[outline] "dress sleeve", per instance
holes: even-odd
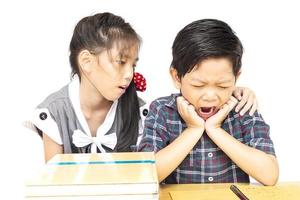
[[[266,124],[261,115],[261,114],[256,111],[253,116],[247,115],[247,114],[243,117],[242,124],[242,129],[243,135],[245,142],[245,144],[249,146],[262,151],[268,154],[271,154],[275,156],[275,151],[273,142],[270,137],[270,128],[268,124]]]
[[[140,106],[140,115],[141,119],[139,121],[139,127],[137,145],[139,145],[141,141],[143,135],[144,123],[145,120],[147,115],[148,115],[149,111],[149,104],[147,104],[145,103],[144,105]]]
[[[30,121],[26,121],[25,126],[37,132],[41,132],[45,134],[58,144],[61,145],[63,144],[62,141],[57,124],[55,120],[47,108],[36,108],[34,111],[33,116],[32,116]]]
[[[160,105],[158,102],[154,101],[155,102],[152,102],[149,109],[149,113],[148,113],[144,122],[144,126],[143,135],[140,143],[138,147],[138,151],[152,151],[157,152],[166,146],[167,146],[167,142],[169,139],[167,132],[166,122],[163,110],[164,105]]]

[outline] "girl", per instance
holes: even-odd
[[[118,152],[131,151],[134,146],[138,143],[143,129],[143,118],[147,113],[145,103],[137,97],[137,88],[133,79],[134,73],[134,69],[138,60],[138,52],[140,47],[141,39],[131,26],[120,17],[109,13],[100,13],[92,16],[86,17],[79,21],[74,30],[70,45],[70,54],[69,59],[72,70],[72,81],[66,86],[46,98],[35,110],[33,119],[31,121],[36,131],[42,136],[44,145],[45,160],[47,161],[56,154],[61,153]],[[238,109],[243,108],[240,112],[245,112],[251,108],[251,113],[256,110],[256,100],[254,95],[248,88],[240,88],[235,93],[236,97],[241,99]]]

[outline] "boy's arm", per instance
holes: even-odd
[[[187,128],[170,144],[161,150],[156,154],[157,169],[159,181],[162,181],[177,168],[184,159],[193,148],[198,141],[201,137],[204,131],[204,120],[198,116],[193,106],[189,104],[189,102],[184,99],[185,98],[181,96],[176,98],[178,111],[180,115],[187,124]]]
[[[204,131],[204,121],[199,117],[195,111],[194,107],[188,104],[182,97],[177,97],[177,103],[178,111],[183,119],[184,119],[188,127],[172,142],[169,145],[169,134],[167,128],[167,117],[165,117],[168,112],[158,108],[160,106],[154,103],[150,104],[150,110],[147,116],[145,121],[144,134],[138,150],[141,151],[153,151],[157,152],[155,155],[159,182],[163,181],[164,179],[176,169],[188,154],[201,137]]]
[[[198,128],[200,129],[194,128],[186,128],[180,135],[180,136],[167,146],[156,153],[155,158],[156,156],[156,163],[159,182],[161,182],[177,168],[192,149],[201,137],[203,133],[204,129]]]
[[[248,146],[235,139],[235,138],[221,128],[221,124],[224,119],[237,103],[235,99],[231,98],[223,107],[218,113],[208,119],[205,124],[205,129],[207,134],[222,151],[235,163],[244,171],[258,181],[265,185],[274,185],[277,181],[279,172],[277,160],[276,160],[275,156],[266,153],[262,151]],[[263,144],[264,140],[268,142],[268,129],[260,127],[257,127],[257,130],[262,130],[262,138],[258,138],[262,141],[262,148],[268,148],[268,144]],[[247,135],[251,135],[255,134],[255,131],[251,131],[254,129],[246,129],[250,133],[246,133]],[[254,123],[250,126],[259,126]],[[250,138],[249,139],[249,143],[251,143]],[[260,121],[257,118],[256,121]]]
[[[272,185],[276,184],[278,178],[279,172],[277,160],[274,155],[271,155],[264,152],[248,146],[244,144],[237,140],[221,128],[213,129],[206,129],[208,135],[221,150],[235,163],[244,171],[249,175],[261,183],[265,185]]]

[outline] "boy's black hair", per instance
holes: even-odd
[[[183,77],[187,73],[191,72],[197,64],[208,58],[219,58],[224,57],[228,58],[232,62],[234,75],[236,76],[239,71],[241,67],[241,60],[243,52],[243,47],[239,39],[229,25],[222,21],[214,19],[201,19],[193,22],[184,27],[177,35],[175,39],[172,47],[172,51],[173,59],[170,66],[177,70],[179,78]]]

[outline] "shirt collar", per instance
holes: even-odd
[[[177,107],[176,98],[182,94],[178,93],[175,93],[177,94],[171,94],[170,98],[168,100],[165,105],[170,108],[175,109],[173,110],[177,110]]]
[[[91,136],[91,133],[88,126],[87,122],[81,109],[80,104],[79,88],[80,84],[79,78],[76,74],[70,83],[68,88],[69,90],[69,94],[70,100],[72,104],[76,115],[85,133]],[[118,100],[115,100],[111,106],[110,110],[108,112],[102,125],[98,128],[97,132],[97,136],[104,135],[107,133],[113,124],[116,113],[117,108]]]

